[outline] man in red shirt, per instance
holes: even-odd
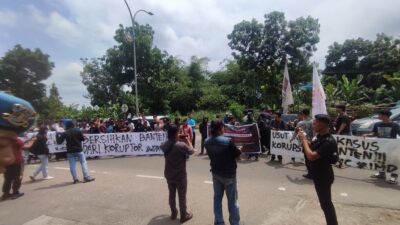
[[[36,119],[36,113],[30,103],[22,99],[10,95],[0,91],[0,173],[5,173],[4,176],[3,194],[2,199],[15,198],[22,196],[22,194],[18,192],[21,185],[21,178],[23,161],[22,152],[22,147],[24,144],[22,141],[17,139],[17,135],[22,133],[30,128],[34,123]],[[11,185],[13,188],[13,195],[10,194]]]
[[[11,199],[15,199],[20,197],[24,195],[24,193],[19,192],[21,185],[24,167],[23,150],[24,142],[20,139],[18,137],[13,145],[13,154],[15,159],[13,164],[7,166],[4,174],[4,178],[3,189],[2,187],[3,194],[1,198],[3,200]],[[11,189],[12,187],[12,194],[10,194]]]

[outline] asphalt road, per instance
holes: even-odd
[[[18,199],[0,202],[0,225],[25,225],[48,224],[66,225],[87,224],[115,225],[119,224],[140,225],[160,225],[179,224],[179,220],[171,221],[169,217],[168,194],[166,182],[163,178],[164,159],[160,156],[146,157],[111,158],[88,161],[89,169],[97,181],[87,183],[73,184],[66,161],[50,162],[49,172],[56,179],[30,182],[28,177],[37,165],[26,165],[23,185],[21,190],[26,195]],[[248,225],[293,225],[324,224],[324,218],[317,199],[312,182],[301,177],[305,169],[303,164],[289,164],[287,159],[283,165],[268,163],[268,158],[261,158],[257,161],[242,160],[238,165],[238,183],[241,223]],[[339,224],[352,225],[383,224],[388,225],[400,223],[400,186],[368,178],[373,172],[351,168],[341,169],[335,168],[335,182],[333,188],[333,197],[338,216]],[[213,195],[209,161],[206,156],[192,156],[188,163],[188,210],[194,213],[194,218],[186,224],[206,225],[213,224],[213,214],[212,205]],[[227,223],[228,217],[225,198],[224,203],[224,215]],[[4,178],[0,178],[1,184]]]

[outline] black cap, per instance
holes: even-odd
[[[317,114],[316,116],[315,114],[315,119],[321,122],[323,122],[327,124],[331,123],[330,122],[330,117],[328,115],[324,114]]]

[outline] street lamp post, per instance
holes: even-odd
[[[153,13],[145,10],[137,10],[133,16],[132,15],[130,8],[126,0],[124,0],[125,3],[127,7],[131,18],[132,26],[132,30],[133,48],[134,66],[134,73],[135,91],[136,109],[136,115],[139,116],[138,96],[138,90],[137,73],[136,58],[135,35],[135,19],[136,15],[140,12],[144,12],[148,14],[149,15],[154,15]]]

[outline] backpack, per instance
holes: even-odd
[[[339,160],[339,154],[337,146],[334,151],[329,152],[328,158],[328,162],[331,164],[336,164]],[[311,147],[313,149],[317,149],[322,143],[322,141],[324,141],[328,139],[333,138],[333,136],[329,136],[321,141],[316,141],[312,142]],[[336,144],[336,141],[335,142]]]

